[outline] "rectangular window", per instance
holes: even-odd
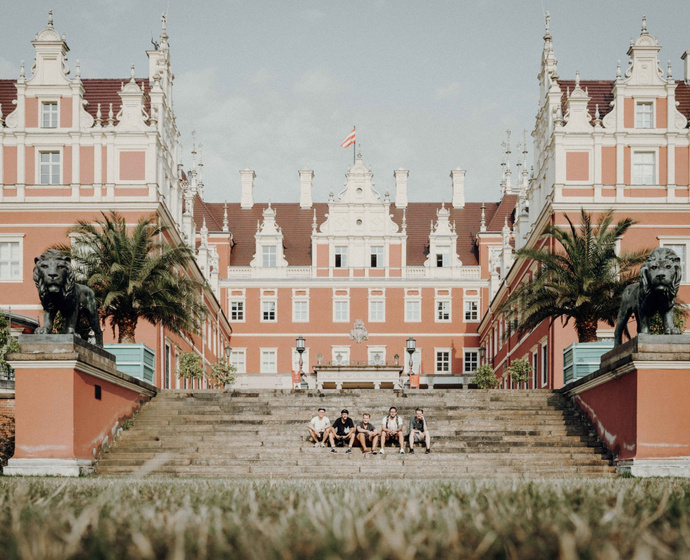
[[[58,124],[58,106],[57,102],[43,102],[42,107],[41,126],[44,128],[57,128]]]
[[[272,268],[276,267],[276,246],[262,246],[262,266],[268,268]]]
[[[371,268],[378,268],[384,266],[383,259],[383,255],[384,247],[371,247]]]
[[[464,351],[463,373],[468,374],[473,373],[478,368],[479,362],[479,355],[478,351]]]
[[[421,300],[405,300],[405,322],[421,322]]]
[[[449,257],[450,253],[449,248],[438,248],[436,252],[436,267],[449,267]]]
[[[164,389],[171,389],[171,370],[172,350],[171,345],[167,342],[165,343],[164,358]]]
[[[40,152],[40,180],[41,184],[60,184],[60,152],[54,151],[49,152]]]
[[[261,373],[277,373],[277,353],[276,349],[261,349]]]
[[[689,280],[687,264],[687,244],[677,243],[670,243],[662,242],[660,246],[668,248],[674,251],[681,261],[680,263],[682,274],[681,281],[686,284]]]
[[[541,386],[544,387],[547,385],[548,379],[548,357],[547,346],[545,343],[542,347],[542,359],[541,382]]]
[[[309,300],[293,300],[293,322],[309,322]]]
[[[436,350],[435,371],[437,373],[450,373],[451,371],[450,362],[451,350]]]
[[[649,102],[639,102],[636,105],[635,128],[653,128],[653,103]]]
[[[379,300],[369,300],[369,322],[385,322],[385,301]]]
[[[262,322],[276,322],[276,301],[262,301]]]
[[[464,315],[465,321],[478,321],[479,317],[478,316],[478,311],[479,301],[464,301]]]
[[[636,185],[651,185],[656,183],[656,154],[653,152],[634,152],[632,159],[632,182]]]
[[[13,280],[21,280],[21,244],[19,241],[5,242],[0,242],[0,280],[4,281]]]
[[[230,364],[234,366],[236,370],[236,373],[246,373],[246,349],[233,349],[231,352],[229,362],[230,360]]]
[[[230,319],[234,321],[244,321],[244,301],[230,301]]]
[[[385,365],[385,347],[368,347],[368,361],[369,365],[380,366]]]
[[[436,322],[449,322],[451,319],[451,302],[447,300],[441,300],[436,302]]]
[[[532,374],[532,388],[537,388],[537,383],[539,376],[538,372],[539,370],[539,362],[540,354],[538,350],[532,355],[532,365],[533,369]]]
[[[349,300],[334,300],[333,305],[333,322],[349,322]]]
[[[350,347],[332,347],[332,361],[334,365],[349,365],[350,361]]]
[[[334,265],[335,268],[345,268],[348,266],[347,261],[347,247],[343,246],[335,246]]]

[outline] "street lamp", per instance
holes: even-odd
[[[306,381],[306,378],[303,372],[303,354],[305,350],[305,339],[300,335],[296,340],[296,349],[299,355],[299,373],[301,382],[300,383],[300,389],[307,389],[308,385]]]
[[[416,341],[411,335],[406,342],[406,351],[408,352],[409,356],[410,375],[414,374],[413,373],[413,355],[416,349]]]

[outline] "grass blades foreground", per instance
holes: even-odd
[[[690,558],[690,480],[669,479],[643,480],[638,479],[538,481],[367,482],[359,481],[253,481],[153,479],[13,479],[0,477],[0,557],[4,559],[142,559],[146,558],[315,559],[560,558],[568,559],[661,558]]]

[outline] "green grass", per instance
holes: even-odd
[[[152,558],[319,559],[554,558],[690,558],[690,480],[669,479],[643,480],[638,479],[539,481],[367,482],[337,481],[256,481],[149,479],[16,479],[0,478],[0,558],[44,559]]]

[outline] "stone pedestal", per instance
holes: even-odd
[[[679,476],[690,477],[690,335],[640,335],[603,355],[600,369],[562,389],[589,417],[601,439],[615,457],[617,471],[631,473],[636,476]]]
[[[8,361],[15,370],[15,453],[3,471],[7,475],[43,475],[76,476],[92,471],[95,459],[101,447],[110,442],[123,422],[147,400],[156,394],[157,389],[148,383],[117,371],[113,355],[72,335],[22,335],[19,339],[20,352],[8,356]]]

